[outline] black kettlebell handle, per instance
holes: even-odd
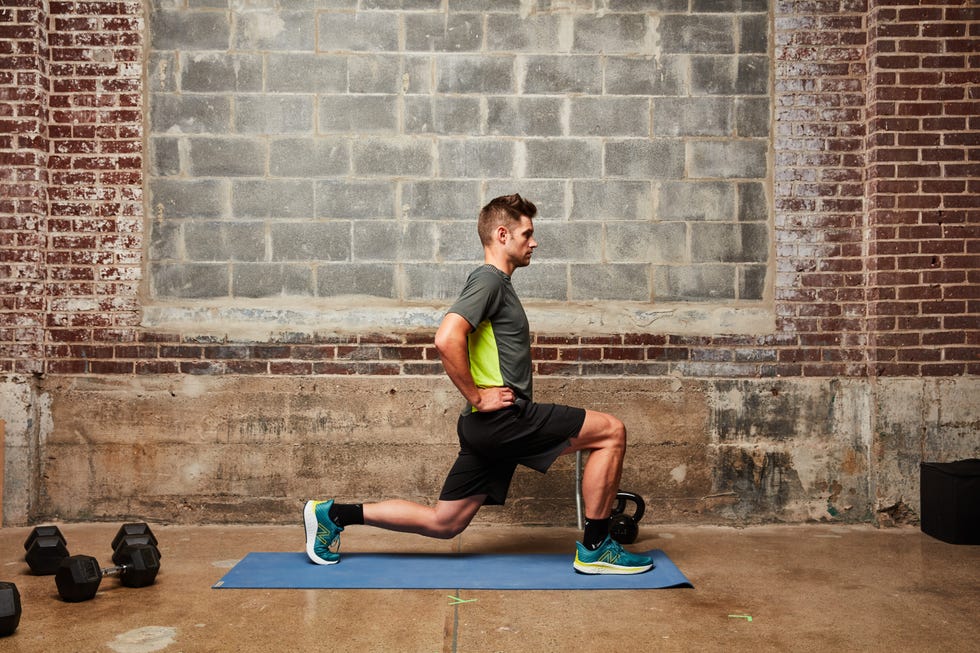
[[[612,511],[612,515],[625,513],[626,505],[629,500],[637,506],[631,519],[638,523],[643,516],[645,511],[645,502],[638,494],[623,491],[619,491],[616,496],[617,502]]]

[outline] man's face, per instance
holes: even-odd
[[[537,243],[533,237],[534,230],[532,220],[526,216],[522,216],[520,223],[509,230],[509,234],[505,247],[508,257],[515,267],[523,267],[529,265],[533,251],[537,247]]]

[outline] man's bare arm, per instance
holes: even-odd
[[[468,353],[468,337],[471,327],[465,318],[455,313],[448,313],[444,318],[435,336],[435,345],[440,355],[446,373],[467,401],[481,412],[487,412],[513,405],[515,396],[512,389],[504,387],[480,388],[476,386],[470,371]]]

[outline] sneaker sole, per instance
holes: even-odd
[[[633,575],[643,573],[655,567],[655,564],[633,567],[627,567],[600,562],[592,563],[588,563],[582,562],[576,559],[573,564],[574,569],[580,573],[592,575]]]
[[[314,547],[316,540],[316,536],[318,529],[318,523],[315,512],[315,502],[311,500],[307,502],[304,508],[304,519],[306,539],[306,552],[310,560],[314,563],[320,565],[329,565],[336,564],[340,560],[325,560],[314,553]]]

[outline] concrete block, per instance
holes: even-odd
[[[262,90],[262,56],[255,54],[231,54],[224,52],[193,52],[183,55],[180,82],[180,89],[186,92],[216,93],[227,92],[254,92]]]
[[[264,176],[266,169],[266,145],[261,141],[248,138],[228,137],[195,137],[188,140],[188,174],[197,177],[221,177]]]
[[[475,220],[481,207],[480,203],[480,181],[463,180],[457,181],[437,181],[406,182],[402,184],[402,210],[407,217],[429,220]]]
[[[315,294],[314,271],[310,265],[293,265],[277,263],[237,263],[232,265],[232,296],[248,298],[283,297],[311,297]]]
[[[687,252],[687,225],[681,222],[662,223],[640,222],[629,222],[606,223],[605,228],[606,239],[605,254],[607,260],[625,263],[649,263],[657,265],[689,262]]]
[[[742,140],[738,141],[695,141],[687,143],[689,164],[688,169],[690,178],[765,178],[767,173],[767,161],[768,143],[763,140]]]
[[[567,100],[557,97],[486,97],[487,119],[486,132],[493,135],[504,136],[560,136],[564,134],[564,113]]]
[[[259,134],[313,133],[314,95],[262,95],[260,96],[237,96],[235,100],[235,130],[241,133]]]
[[[152,51],[147,55],[146,82],[145,88],[148,92],[155,93],[177,92],[179,75],[178,53],[171,51],[164,51],[160,52]]]
[[[737,277],[734,265],[728,264],[707,265],[655,266],[653,271],[654,289],[653,301],[715,301],[735,298],[735,282]]]
[[[481,116],[480,101],[478,97],[434,96],[423,97],[417,96],[407,96],[404,101],[404,132],[410,134],[418,134],[431,133],[443,135],[462,134],[479,135],[481,131]]]
[[[767,221],[769,216],[768,202],[764,184],[755,182],[737,183],[738,201],[738,221],[744,222]]]
[[[149,12],[149,23],[150,45],[153,50],[213,50],[224,51],[229,49],[231,44],[231,26],[228,14],[224,12],[151,10]]]
[[[439,177],[472,178],[510,178],[514,173],[514,155],[515,143],[497,139],[477,139],[470,138],[461,140],[449,140],[441,139],[438,143]]]
[[[170,176],[180,174],[179,138],[166,137],[149,137],[149,157],[150,175],[159,176]]]
[[[442,8],[442,2],[439,0],[362,0],[360,4],[363,9],[404,10],[438,10]]]
[[[526,142],[526,176],[533,178],[549,177],[554,178],[572,178],[576,177],[595,178],[601,176],[602,164],[601,145],[598,141],[591,139],[531,139]]]
[[[237,50],[282,51],[314,51],[316,39],[314,13],[310,11],[278,10],[248,10],[235,12],[236,26],[234,42]],[[294,8],[288,4],[282,3],[285,7]]]
[[[232,182],[232,209],[234,218],[311,218],[314,213],[314,203],[313,182],[309,180],[282,180],[256,179]]]
[[[569,122],[569,134],[573,136],[650,136],[650,122],[651,108],[649,98],[633,98],[614,96],[599,96],[597,97],[574,97],[570,99]]]
[[[459,52],[480,50],[483,38],[483,14],[456,13],[448,14],[441,13],[402,13],[405,32],[405,51]]]
[[[566,204],[566,188],[568,183],[564,180],[538,180],[522,178],[510,180],[487,180],[481,206],[496,197],[517,193],[531,201],[536,205],[539,219],[564,219],[568,214],[568,208]]]
[[[604,168],[607,176],[643,179],[678,179],[684,177],[684,143],[680,141],[667,140],[630,139],[626,140],[606,142],[604,149]]]
[[[175,264],[150,262],[150,277],[153,297],[164,299],[168,298],[179,299],[203,299],[227,297],[229,293],[229,282],[228,263],[187,263]]]
[[[736,184],[727,182],[672,181],[660,184],[657,219],[661,221],[733,221],[736,215]]]
[[[661,17],[659,25],[660,47],[663,53],[705,53],[722,54],[735,52],[735,41],[736,27],[734,17],[725,15],[683,14],[668,14]]]
[[[475,216],[472,221],[441,222],[435,225],[436,260],[449,262],[464,261],[470,262],[475,266],[483,261],[484,253],[478,236]]]
[[[393,299],[397,298],[396,283],[396,265],[375,263],[366,264],[350,263],[329,263],[317,266],[316,273],[316,293],[318,297],[336,297],[361,295]]]
[[[148,238],[148,249],[149,259],[155,261],[166,259],[177,259],[181,258],[183,238],[182,223],[174,221],[154,220],[147,223]]]
[[[231,127],[231,98],[227,96],[201,95],[177,95],[156,93],[150,96],[150,122],[153,133],[186,134],[211,133],[227,133]]]
[[[735,93],[739,95],[767,95],[769,91],[770,68],[768,56],[762,55],[750,55],[737,57],[737,69],[735,85]]]
[[[271,140],[269,144],[270,152],[270,160],[269,171],[271,176],[286,177],[324,177],[346,175],[350,170],[350,144],[349,139],[338,137],[288,138]]]
[[[767,261],[769,248],[768,239],[768,225],[761,223],[692,223],[690,227],[691,231],[691,257],[693,263],[734,262],[751,262],[759,263]]]
[[[449,0],[448,7],[450,11],[460,11],[464,12],[477,11],[513,12],[518,12],[522,10],[524,3],[522,0]]]
[[[437,57],[436,90],[441,93],[476,94],[513,94],[516,90],[516,82],[514,74],[515,61],[512,55],[485,56],[463,55],[449,55]]]
[[[648,40],[649,21],[646,14],[634,13],[607,13],[602,15],[579,15],[574,18],[573,52],[630,53],[650,53],[652,40]]]
[[[532,259],[531,267],[516,272],[512,278],[513,288],[523,300],[540,300],[565,301],[569,300],[568,281],[568,263],[560,263],[534,262]]]
[[[393,139],[387,140],[367,138],[355,141],[353,149],[354,174],[373,176],[389,176],[432,177],[434,164],[433,146],[429,140],[404,139]]]
[[[188,259],[192,261],[261,261],[265,259],[265,227],[260,223],[216,222],[191,222],[184,225],[184,248]]]
[[[653,120],[653,135],[659,137],[716,136],[732,135],[734,131],[734,103],[733,98],[709,97],[697,98],[662,98],[654,101]]]
[[[266,55],[266,73],[265,90],[272,92],[325,93],[345,93],[348,88],[348,58],[341,55],[272,52]]]
[[[767,12],[758,14],[743,14],[738,16],[739,34],[739,53],[755,53],[764,54],[768,52],[769,40],[769,31],[770,21]]]
[[[733,56],[723,55],[719,56],[690,56],[690,78],[691,94],[696,95],[735,95],[737,78],[737,58]]]
[[[745,300],[762,300],[764,297],[767,269],[767,265],[742,265],[738,267],[739,276],[738,279],[738,299]]]
[[[592,265],[588,264],[574,265],[570,267],[570,280],[569,298],[573,301],[619,300],[648,302],[651,298],[649,264],[608,263]]]
[[[353,13],[324,11],[318,14],[318,52],[398,52],[399,15],[394,12],[357,12]]]
[[[351,224],[346,221],[309,223],[275,222],[270,225],[270,232],[273,261],[341,261],[350,260],[351,252]]]
[[[394,219],[397,215],[395,209],[395,183],[387,181],[363,181],[362,180],[318,180],[315,185],[316,204],[315,217],[319,219]]]
[[[597,94],[602,93],[602,76],[600,58],[594,55],[566,55],[562,56],[542,55],[532,55],[518,61],[518,65],[523,64],[523,94],[557,94],[574,93]]]
[[[402,91],[404,81],[402,75],[402,58],[396,55],[376,54],[352,54],[347,59],[347,67],[349,71],[348,89],[352,93],[396,94]]]
[[[228,180],[212,179],[200,180],[151,178],[148,183],[149,195],[148,199],[150,212],[155,219],[210,218],[224,217],[229,213],[230,186]]]
[[[404,275],[404,288],[403,299],[410,301],[426,300],[430,301],[451,302],[457,298],[469,273],[473,270],[474,266],[470,263],[433,263],[417,264],[413,263],[403,265]]]
[[[396,131],[398,122],[397,96],[391,95],[324,95],[318,97],[319,131],[329,133],[346,132],[369,133],[392,133]]]
[[[615,11],[646,11],[662,13],[667,12],[686,12],[688,9],[688,0],[607,0],[608,10]]]
[[[487,18],[486,46],[488,51],[552,53],[564,51],[568,47],[562,47],[562,39],[563,23],[571,22],[562,16],[555,14],[531,14],[527,16],[492,12]]]
[[[428,94],[432,93],[436,83],[434,70],[436,66],[433,60],[442,59],[433,55],[410,55],[401,56],[402,66],[400,91],[404,93],[413,94]]]
[[[663,55],[658,57],[646,56],[610,56],[605,59],[604,81],[605,93],[612,95],[640,95],[671,96],[684,94],[688,66],[687,57],[674,55]]]
[[[642,181],[596,180],[577,180],[572,183],[573,204],[570,213],[570,220],[597,220],[606,221],[629,220],[650,220],[653,215],[653,196],[650,182]]]
[[[434,261],[436,248],[439,241],[437,234],[439,226],[437,222],[423,221],[359,220],[353,223],[352,242],[352,260],[359,262],[376,261],[383,262]]]
[[[764,96],[759,98],[735,98],[735,127],[737,135],[741,137],[768,137],[770,133],[770,126],[772,122],[772,111],[769,98]]]
[[[545,220],[538,220],[534,222],[535,232],[535,240],[539,243],[533,255],[535,260],[560,262],[565,261],[575,263],[589,262],[597,263],[603,260],[603,226],[601,222],[578,222],[574,223]]]

